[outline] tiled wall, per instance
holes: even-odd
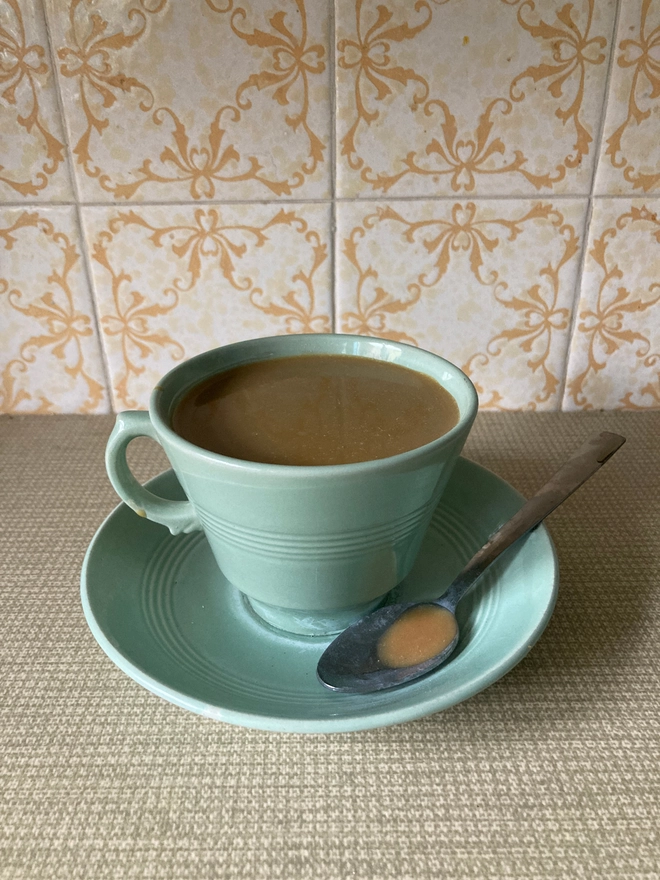
[[[239,0],[0,0],[0,412],[102,412],[146,405],[149,389],[175,362],[210,347],[258,335],[335,330],[412,342],[445,355],[472,375],[486,409],[648,408],[660,406],[660,0],[335,0]]]

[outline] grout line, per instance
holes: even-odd
[[[83,221],[82,206],[78,204],[77,215],[81,238],[83,255],[83,263],[87,277],[88,285],[92,304],[93,322],[96,330],[101,358],[102,367],[104,374],[111,413],[116,412],[115,403],[113,397],[113,390],[112,377],[104,335],[101,329],[96,290],[91,263],[90,249],[86,226]]]
[[[558,391],[559,410],[563,411],[565,394],[568,381],[568,372],[572,347],[579,317],[579,312],[585,268],[589,255],[588,245],[593,213],[595,195],[594,193],[600,160],[611,87],[611,81],[614,64],[622,0],[618,0],[614,20],[610,46],[611,46],[603,96],[602,111],[598,134],[594,140],[594,164],[591,179],[587,210],[584,227],[582,252],[575,285],[573,312],[570,324],[562,377]],[[615,198],[630,198],[629,194],[616,196]]]
[[[336,255],[337,250],[336,243],[336,108],[337,96],[335,54],[336,28],[336,0],[331,0],[329,32],[329,53],[328,66],[330,81],[330,148],[329,153],[331,184],[330,229],[329,235],[330,283],[331,332],[337,332],[336,309],[336,284],[337,278]]]
[[[346,198],[337,198],[336,201],[349,203],[358,202],[438,202],[442,201],[451,203],[469,201],[529,201],[581,199],[589,196],[588,192],[560,194],[550,192],[544,193],[517,194],[513,193],[505,194],[492,194],[476,195],[470,191],[463,194],[424,196],[397,196],[385,194],[375,195],[365,195],[360,197]]]
[[[600,157],[605,128],[606,119],[609,102],[612,75],[616,50],[616,41],[617,39],[622,0],[618,0],[613,26],[610,56],[607,69],[603,99],[603,107],[598,134],[594,140],[594,165],[589,194],[590,199],[594,199],[594,193],[597,174],[600,163]]]
[[[45,207],[79,206],[83,208],[132,209],[138,210],[142,207],[205,207],[243,205],[283,206],[304,204],[363,203],[402,202],[445,202],[452,203],[470,201],[480,202],[493,201],[522,201],[533,202],[592,198],[589,193],[548,193],[535,194],[476,195],[472,193],[467,193],[448,196],[392,196],[384,195],[353,198],[284,199],[278,200],[223,199],[210,201],[195,200],[131,201],[114,202],[29,200],[25,201],[0,201],[0,207],[21,207],[27,205],[41,205]],[[660,193],[638,194],[613,194],[594,195],[594,199],[601,199],[649,201],[660,197]]]
[[[222,197],[213,200],[179,199],[171,199],[161,200],[153,199],[142,201],[131,200],[113,201],[81,201],[81,206],[86,208],[129,209],[137,209],[144,207],[175,206],[180,207],[208,207],[251,204],[269,206],[277,205],[281,206],[301,204],[329,204],[333,201],[331,197],[308,198],[254,199],[231,199]]]
[[[82,205],[76,172],[73,163],[73,152],[71,148],[70,133],[67,119],[64,109],[64,103],[59,76],[56,65],[56,54],[53,36],[43,0],[40,0],[44,19],[51,61],[57,103],[66,146],[67,160],[67,168],[75,201],[74,206],[80,236],[83,270],[86,277],[91,307],[91,317],[93,326],[96,332],[102,372],[105,382],[110,414],[115,411],[112,390],[111,373],[100,325],[97,300],[91,267],[89,246],[82,214]]]
[[[0,208],[17,208],[24,207],[39,208],[37,207],[50,208],[77,207],[77,202],[69,200],[65,201],[51,200],[44,199],[40,201],[36,199],[31,200],[15,201],[0,201]]]
[[[568,382],[568,369],[573,340],[578,320],[579,310],[584,272],[588,255],[588,241],[593,211],[593,199],[588,200],[582,238],[582,251],[580,257],[580,263],[576,277],[573,299],[573,309],[570,324],[568,329],[566,351],[558,391],[558,411],[563,411],[563,405],[566,387]]]
[[[27,207],[63,207],[132,209],[137,210],[142,207],[206,207],[254,204],[267,206],[309,204],[332,205],[336,203],[425,202],[448,202],[452,203],[468,201],[482,202],[493,201],[522,201],[533,202],[592,198],[591,194],[582,192],[565,194],[549,193],[536,194],[476,195],[470,193],[448,196],[367,196],[356,198],[283,199],[275,200],[226,199],[210,201],[185,200],[101,202],[89,201],[56,201],[44,200],[0,201],[0,208]],[[596,199],[643,201],[660,198],[660,193],[650,193],[645,196],[618,193],[592,196]]]
[[[66,166],[74,199],[73,203],[69,201],[58,202],[58,204],[80,204],[80,193],[76,174],[73,165],[73,152],[71,148],[71,140],[67,117],[64,111],[64,103],[59,75],[57,69],[57,57],[53,35],[51,31],[49,18],[46,12],[44,0],[39,0],[45,26],[52,70],[53,81],[57,104],[66,150]]]

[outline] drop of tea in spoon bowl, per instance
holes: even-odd
[[[376,654],[381,664],[390,669],[406,668],[418,665],[438,656],[454,646],[458,639],[458,625],[455,617],[448,609],[435,604],[417,604],[402,613],[381,635],[376,646]]]
[[[432,601],[386,605],[349,627],[330,644],[318,662],[317,675],[322,684],[331,690],[348,693],[369,693],[404,684],[428,673],[448,661],[459,642],[459,627],[455,615],[457,605],[485,571],[503,552],[540,523],[604,464],[626,442],[624,437],[607,431],[595,435],[578,450],[537,494],[527,502],[509,521],[499,528],[469,562],[442,596]]]

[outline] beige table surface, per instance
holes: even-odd
[[[103,451],[112,417],[1,417],[0,428],[0,879],[243,878],[250,880],[350,878],[486,878],[629,879],[660,878],[660,413],[594,414],[482,414],[465,451],[529,495],[591,431],[606,429],[626,434],[628,442],[607,467],[548,520],[561,562],[559,603],[547,631],[533,651],[505,678],[474,698],[443,713],[413,723],[362,733],[325,736],[283,735],[237,728],[192,715],[144,691],[107,660],[87,629],[79,601],[79,572],[85,549],[99,523],[117,502],[104,474]],[[153,444],[139,440],[131,455],[142,478],[163,469],[163,460]]]

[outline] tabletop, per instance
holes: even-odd
[[[482,878],[640,880],[660,877],[660,442],[660,412],[592,413],[482,413],[463,452],[529,495],[595,430],[625,434],[629,441],[610,463],[547,520],[561,563],[559,597],[551,623],[534,649],[506,676],[470,700],[416,722],[351,734],[299,735],[250,730],[193,715],[148,693],[114,666],[94,641],[82,614],[78,579],[84,553],[97,527],[118,502],[104,474],[103,455],[112,416],[3,416],[0,422],[0,880],[140,878],[283,880]],[[143,480],[168,466],[156,444],[139,440],[130,449],[135,472]]]

